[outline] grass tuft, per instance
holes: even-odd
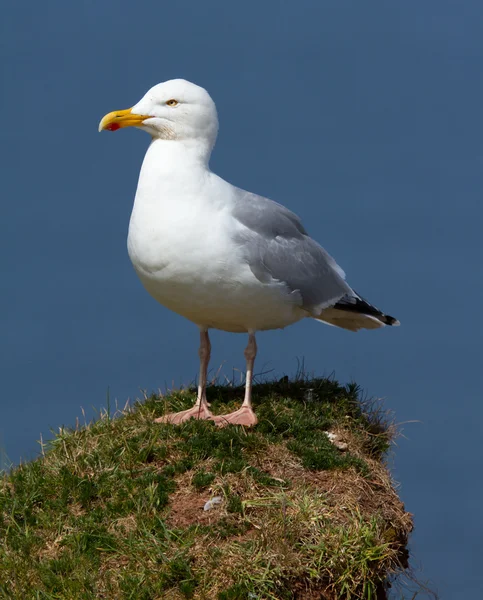
[[[22,599],[206,599],[230,600],[365,599],[385,598],[388,580],[407,566],[407,538],[413,523],[399,499],[383,461],[395,431],[378,405],[363,399],[357,385],[342,386],[330,379],[299,379],[292,382],[285,379],[254,386],[254,404],[260,422],[252,431],[239,427],[216,428],[213,423],[193,420],[178,426],[155,424],[154,418],[166,412],[190,407],[195,391],[182,389],[164,397],[153,395],[118,414],[103,413],[97,421],[75,429],[61,428],[50,442],[42,445],[43,455],[0,476],[0,598]],[[207,392],[214,413],[225,413],[238,407],[242,394],[239,388],[212,385]],[[209,510],[202,510],[207,501],[216,496],[222,499]],[[333,444],[326,432],[334,434],[345,446]]]

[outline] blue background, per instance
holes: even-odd
[[[282,202],[300,215],[311,234],[337,258],[354,288],[402,322],[401,328],[354,334],[306,321],[286,330],[259,334],[258,372],[272,369],[275,376],[294,373],[301,358],[310,372],[359,382],[370,395],[381,396],[404,430],[390,461],[403,498],[417,525],[411,543],[416,574],[446,599],[479,598],[483,587],[482,563],[482,315],[482,212],[483,6],[480,0],[354,1],[177,2],[90,0],[74,2],[3,2],[0,32],[2,94],[0,98],[1,135],[1,382],[0,441],[3,465],[37,455],[39,435],[63,424],[72,425],[81,413],[106,404],[106,389],[121,405],[147,391],[190,383],[196,378],[198,333],[192,324],[160,307],[145,292],[134,273],[126,253],[126,232],[139,169],[149,138],[135,129],[97,135],[97,123],[107,111],[132,106],[154,83],[180,76],[206,87],[218,105],[221,128],[211,167],[230,182]],[[212,369],[238,381],[243,368],[244,336],[213,332]]]

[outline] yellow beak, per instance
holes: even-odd
[[[99,132],[103,130],[115,131],[118,129],[131,126],[140,126],[143,122],[143,121],[153,117],[146,115],[133,114],[129,108],[125,110],[116,111],[106,114],[99,123]]]

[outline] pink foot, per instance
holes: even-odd
[[[243,425],[249,427],[253,426],[257,424],[258,420],[255,414],[251,408],[247,406],[243,406],[238,410],[234,412],[224,415],[219,415],[212,418],[218,427],[223,427],[229,424]]]
[[[160,423],[164,423],[179,424],[192,418],[201,419],[212,420],[213,416],[211,412],[206,404],[203,403],[199,405],[195,405],[190,409],[186,410],[176,413],[171,413],[155,419],[155,422]]]

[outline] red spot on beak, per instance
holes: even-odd
[[[115,131],[119,129],[120,129],[120,125],[117,123],[114,122],[110,124],[105,128],[110,131]]]

